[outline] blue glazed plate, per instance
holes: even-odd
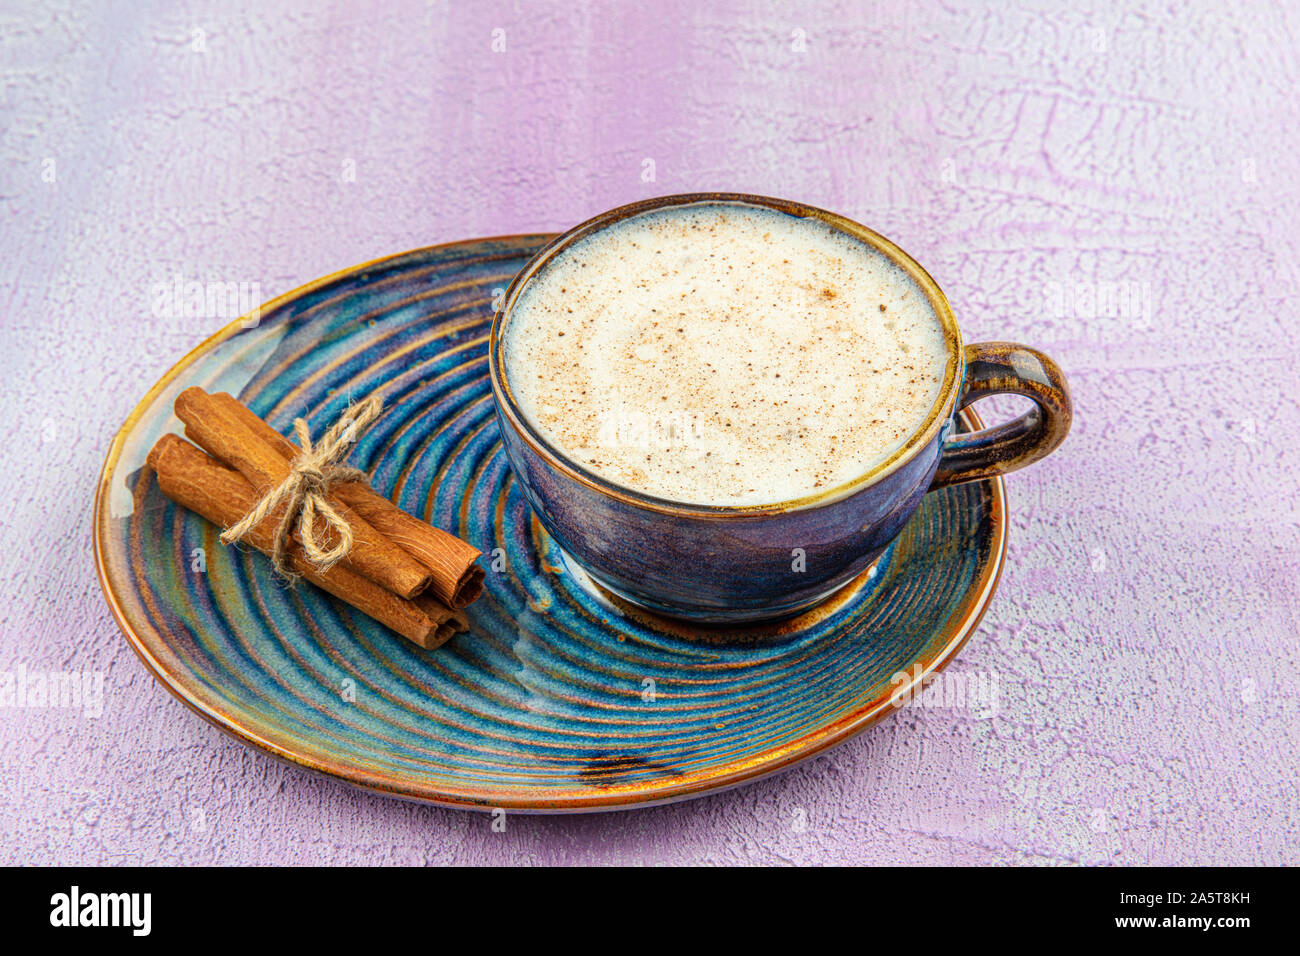
[[[781,624],[732,629],[695,627],[650,616],[598,591],[563,558],[529,513],[502,455],[488,382],[487,339],[493,301],[549,235],[470,241],[417,250],[346,270],[285,295],[224,329],[188,355],[147,393],[111,444],[97,490],[94,521],[96,562],[107,601],[128,641],[152,673],[188,707],[245,743],[291,762],[383,793],[450,806],[541,811],[580,811],[668,802],[725,788],[777,771],[849,738],[892,710],[891,698],[947,664],[973,632],[996,587],[1007,535],[1002,481],[966,484],[930,494],[900,537],[871,569],[821,607]],[[313,433],[326,428],[353,398],[381,391],[386,413],[364,436],[350,459],[402,507],[466,539],[485,553],[486,592],[469,610],[471,629],[436,651],[424,651],[306,584],[290,589],[277,582],[262,555],[220,546],[217,528],[165,500],[143,459],[161,433],[182,430],[171,410],[176,393],[191,385],[233,393],[285,434],[295,416],[307,417]]]

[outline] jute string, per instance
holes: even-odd
[[[379,416],[383,401],[376,395],[362,402],[351,405],[317,442],[313,442],[304,418],[294,419],[293,428],[301,452],[290,461],[290,473],[281,484],[267,493],[250,512],[221,535],[221,542],[228,545],[243,538],[283,504],[284,510],[276,530],[271,558],[276,571],[290,580],[296,578],[287,558],[290,540],[295,528],[305,556],[319,571],[327,570],[348,554],[353,546],[353,533],[346,520],[329,502],[327,495],[330,485],[336,481],[369,480],[365,472],[340,463],[361,432]],[[326,548],[316,535],[316,520],[319,515],[334,532],[335,544]]]

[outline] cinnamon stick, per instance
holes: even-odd
[[[321,573],[308,561],[295,541],[288,554],[294,570],[314,584],[371,617],[425,649],[434,649],[468,626],[465,616],[448,608],[427,594],[412,601],[394,594],[368,578],[340,564]],[[175,434],[162,435],[146,459],[156,474],[160,489],[168,498],[221,527],[229,527],[251,510],[261,496],[241,474],[228,468]],[[269,516],[244,539],[266,555],[272,551],[277,517]]]
[[[216,459],[243,475],[257,493],[257,500],[283,482],[290,474],[289,460],[259,439],[245,417],[234,413],[228,403],[219,402],[199,387],[190,387],[181,392],[175,400],[174,410],[186,427],[186,435]],[[345,520],[353,533],[353,547],[343,561],[356,572],[405,598],[413,598],[432,583],[433,573],[331,494],[330,502]],[[315,524],[319,536],[329,539],[335,534],[322,519]]]
[[[331,493],[380,533],[411,555],[433,575],[429,590],[452,608],[463,608],[477,598],[482,591],[485,573],[476,563],[482,552],[463,540],[411,515],[363,482],[338,482],[330,488]],[[228,393],[213,393],[206,398],[240,421],[253,438],[278,454],[287,463],[299,453],[299,448]]]

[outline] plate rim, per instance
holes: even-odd
[[[198,698],[183,681],[175,677],[153,653],[128,618],[107,571],[104,537],[109,476],[118,462],[127,437],[157,396],[202,355],[244,329],[248,317],[265,315],[287,303],[337,281],[402,258],[458,246],[551,240],[559,233],[519,233],[451,241],[409,249],[340,269],[286,291],[220,328],[182,356],[141,396],[113,437],[96,481],[92,510],[92,545],[98,581],[116,625],[146,669],[170,694],[203,719],[242,744],[293,766],[305,768],[373,793],[447,808],[542,813],[573,813],[650,807],[723,791],[788,770],[859,735],[894,709],[890,702],[898,687],[786,743],[714,770],[629,785],[552,794],[492,793],[470,787],[463,790],[405,781],[351,764],[334,763],[306,752],[289,749]],[[991,490],[992,543],[989,559],[961,600],[962,615],[939,654],[904,686],[911,691],[952,662],[979,625],[998,588],[1007,550],[1008,527],[1004,478],[981,479]],[[974,429],[984,425],[972,407],[959,412]],[[159,644],[165,644],[161,632],[148,624]]]

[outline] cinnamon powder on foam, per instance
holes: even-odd
[[[682,502],[718,505],[770,504],[806,496],[851,481],[891,455],[923,424],[939,394],[948,356],[941,322],[911,277],[875,249],[820,222],[736,202],[670,207],[631,218],[566,247],[535,274],[514,307],[503,340],[506,375],[520,410],[553,446],[608,481],[645,493]]]

